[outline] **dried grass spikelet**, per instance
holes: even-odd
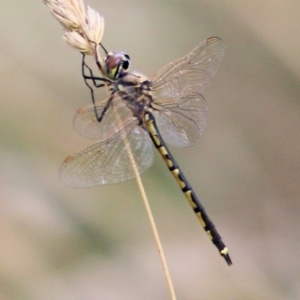
[[[43,2],[48,6],[51,12],[64,28],[64,33],[63,37],[67,44],[85,54],[95,56],[96,47],[101,41],[104,31],[104,21],[103,17],[99,15],[99,13],[90,7],[85,8],[84,4],[82,0],[44,0]]]

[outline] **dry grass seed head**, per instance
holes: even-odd
[[[88,5],[86,10],[82,0],[44,0],[44,2],[49,8],[54,17],[58,20],[63,27],[65,32],[63,36],[65,41],[71,46],[77,50],[88,55],[95,55],[95,46],[100,43],[104,32],[104,19],[99,13],[89,6]]]

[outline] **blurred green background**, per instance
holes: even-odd
[[[159,155],[155,153],[155,164],[142,177],[163,244],[175,290],[178,299],[244,299],[300,299],[300,216],[299,196],[300,192],[300,58],[299,17],[300,1],[208,1],[89,1],[87,2],[105,17],[104,45],[110,50],[122,50],[130,54],[133,69],[141,72],[150,77],[167,63],[186,54],[201,41],[211,36],[220,36],[226,43],[225,59],[211,85],[204,93],[209,105],[208,122],[201,143],[191,148],[171,149],[216,225],[229,249],[233,262],[232,268],[227,266],[207,237]],[[60,186],[57,170],[64,158],[91,143],[80,136],[72,129],[72,117],[78,108],[90,104],[89,93],[82,80],[80,70],[81,55],[62,42],[62,29],[42,1],[3,0],[1,9],[0,90],[1,96],[0,123],[0,241],[0,299],[9,299],[169,299],[164,276],[146,213],[135,181],[86,189],[74,189]]]

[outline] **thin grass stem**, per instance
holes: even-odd
[[[171,300],[176,300],[176,298],[171,278],[168,267],[163,249],[158,232],[152,212],[149,203],[138,169],[129,144],[124,128],[123,128],[121,119],[114,106],[112,105],[118,125],[120,126],[123,140],[126,147],[127,152],[133,168],[138,186],[146,209],[147,214],[151,227],[157,247],[159,255],[162,265],[168,288]]]

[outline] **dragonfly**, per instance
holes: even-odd
[[[75,187],[90,187],[98,185],[119,183],[135,178],[136,176],[125,145],[124,134],[132,152],[139,174],[145,172],[153,163],[153,144],[160,154],[192,208],[208,236],[228,265],[233,265],[228,250],[215,226],[206,212],[204,207],[169,150],[166,144],[179,147],[195,145],[199,141],[206,122],[207,106],[204,97],[200,94],[207,88],[222,62],[225,48],[224,43],[220,38],[212,37],[202,42],[187,55],[170,63],[158,71],[151,79],[141,74],[128,72],[130,61],[129,55],[123,52],[108,53],[103,66],[97,61],[98,66],[105,76],[95,77],[92,71],[85,62],[83,54],[82,72],[85,82],[90,89],[93,104],[78,110],[74,116],[73,123],[75,130],[83,136],[97,141],[83,150],[65,159],[60,168],[60,177],[63,184]],[[109,97],[99,101],[95,101],[93,87],[102,87],[106,85],[109,90]]]

